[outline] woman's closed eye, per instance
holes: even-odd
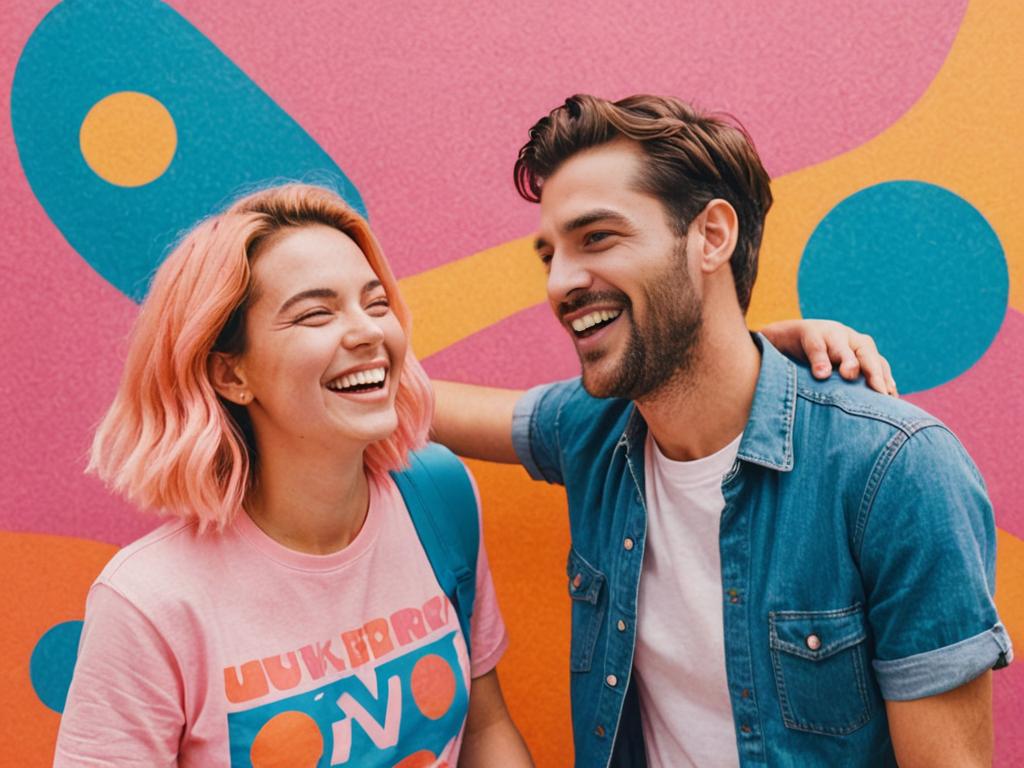
[[[294,320],[294,324],[316,324],[327,320],[333,313],[329,310],[325,308],[317,308],[303,313]]]
[[[375,299],[369,302],[366,308],[366,312],[374,316],[382,316],[386,314],[390,311],[390,303],[386,295]]]

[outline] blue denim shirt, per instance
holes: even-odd
[[[937,420],[913,406],[836,377],[821,383],[758,336],[762,359],[754,400],[734,466],[721,483],[725,505],[719,525],[726,670],[742,766],[895,766],[883,700],[915,699],[948,691],[1013,658],[1010,641],[994,607],[995,528],[982,477],[954,435]],[[569,593],[572,600],[571,689],[576,766],[645,766],[638,700],[632,678],[638,595],[646,538],[644,443],[647,427],[632,401],[590,398],[576,379],[529,390],[517,404],[513,434],[519,458],[533,477],[566,486],[572,543],[568,558]]]

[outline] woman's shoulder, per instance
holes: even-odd
[[[175,519],[165,522],[149,533],[127,545],[115,554],[102,570],[95,583],[104,585],[129,598],[153,589],[164,591],[169,584],[179,583],[195,571],[196,563],[202,560],[202,550],[216,545],[215,539],[219,534],[212,532],[199,533],[197,521]]]

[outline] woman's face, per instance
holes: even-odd
[[[398,425],[394,404],[407,346],[406,335],[390,306],[386,292],[356,242],[338,230],[321,224],[281,230],[261,245],[253,261],[254,300],[246,315],[246,350],[235,367],[253,397],[248,407],[259,445],[276,439],[299,446],[339,448],[341,440],[358,448],[388,437]]]

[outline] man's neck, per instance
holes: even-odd
[[[749,417],[760,370],[760,353],[744,324],[716,328],[711,324],[706,324],[693,362],[680,380],[673,381],[650,397],[636,403],[660,451],[668,458],[677,461],[695,460],[712,454],[726,446],[744,430]]]

